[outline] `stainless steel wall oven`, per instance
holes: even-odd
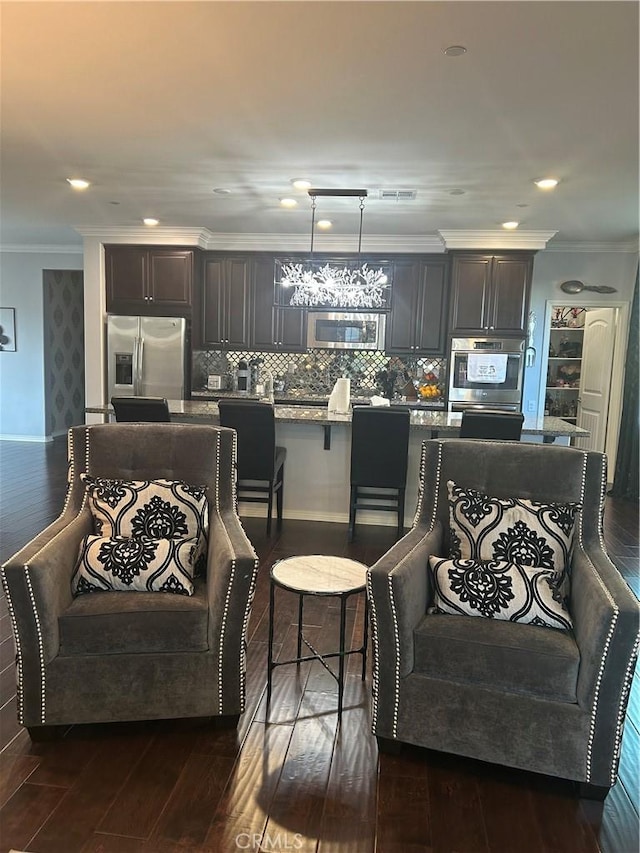
[[[450,410],[459,411],[468,408],[493,408],[517,411],[521,408],[523,384],[524,358],[524,340],[515,338],[453,338],[451,342],[451,353],[449,367],[448,405]]]

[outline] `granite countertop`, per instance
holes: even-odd
[[[291,391],[289,392],[275,392],[274,397],[276,405],[327,406],[329,395],[315,395],[301,391]],[[255,400],[259,399],[256,395],[243,392],[224,390],[215,391],[207,389],[199,389],[191,391],[192,400],[215,401],[220,398],[229,399],[237,398]],[[418,409],[437,410],[444,410],[444,401],[422,401],[414,400],[408,401],[394,400],[391,405],[400,405]],[[372,396],[358,396],[350,395],[351,405],[368,405]]]
[[[295,405],[275,405],[275,421],[283,423],[333,425],[351,423],[351,412],[345,414],[329,413],[326,407]],[[462,414],[443,411],[411,409],[410,414],[410,425],[412,430],[431,430],[439,433],[456,435],[460,426]],[[530,435],[539,435],[551,437],[587,437],[591,433],[558,417],[546,416],[542,417],[524,416],[523,433]],[[217,403],[212,401],[192,400],[168,400],[171,416],[200,419],[215,423],[219,422],[219,413]],[[85,412],[104,415],[112,414],[112,408],[108,405],[86,407]]]

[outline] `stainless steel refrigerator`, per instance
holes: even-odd
[[[184,398],[186,363],[186,319],[173,317],[145,317],[109,315],[107,323],[108,399],[114,396],[148,396],[179,400]]]

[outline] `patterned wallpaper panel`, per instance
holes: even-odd
[[[44,358],[45,380],[45,422],[47,435],[63,434],[70,426],[84,423],[85,394],[84,389],[84,328],[83,305],[83,271],[43,270],[44,296]]]
[[[205,387],[208,374],[226,374],[230,377],[241,359],[249,362],[260,359],[261,366],[271,370],[275,380],[283,381],[286,392],[296,392],[321,396],[329,395],[337,379],[343,377],[351,378],[351,395],[358,397],[384,393],[392,388],[399,396],[408,381],[422,378],[424,374],[432,373],[443,387],[445,382],[446,360],[441,358],[388,356],[384,351],[311,349],[302,353],[194,351],[193,356],[192,388],[197,391]]]

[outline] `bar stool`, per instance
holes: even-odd
[[[170,422],[170,416],[167,399],[158,397],[114,397],[110,398],[117,422]]]
[[[350,502],[348,540],[353,541],[357,509],[375,509],[397,513],[397,539],[402,536],[404,528],[404,514],[410,420],[409,409],[380,408],[367,406],[353,407],[350,479]],[[382,493],[375,489],[386,489]]]
[[[501,440],[511,440],[520,441],[524,416],[521,412],[513,412],[493,410],[463,410],[460,432],[459,438],[479,438]]]
[[[283,514],[284,466],[287,448],[276,446],[274,410],[272,404],[248,400],[222,399],[218,403],[221,426],[229,427],[235,430],[237,435],[237,502],[254,502],[267,503],[267,536],[271,531],[273,499],[276,496],[277,526],[281,529]]]

